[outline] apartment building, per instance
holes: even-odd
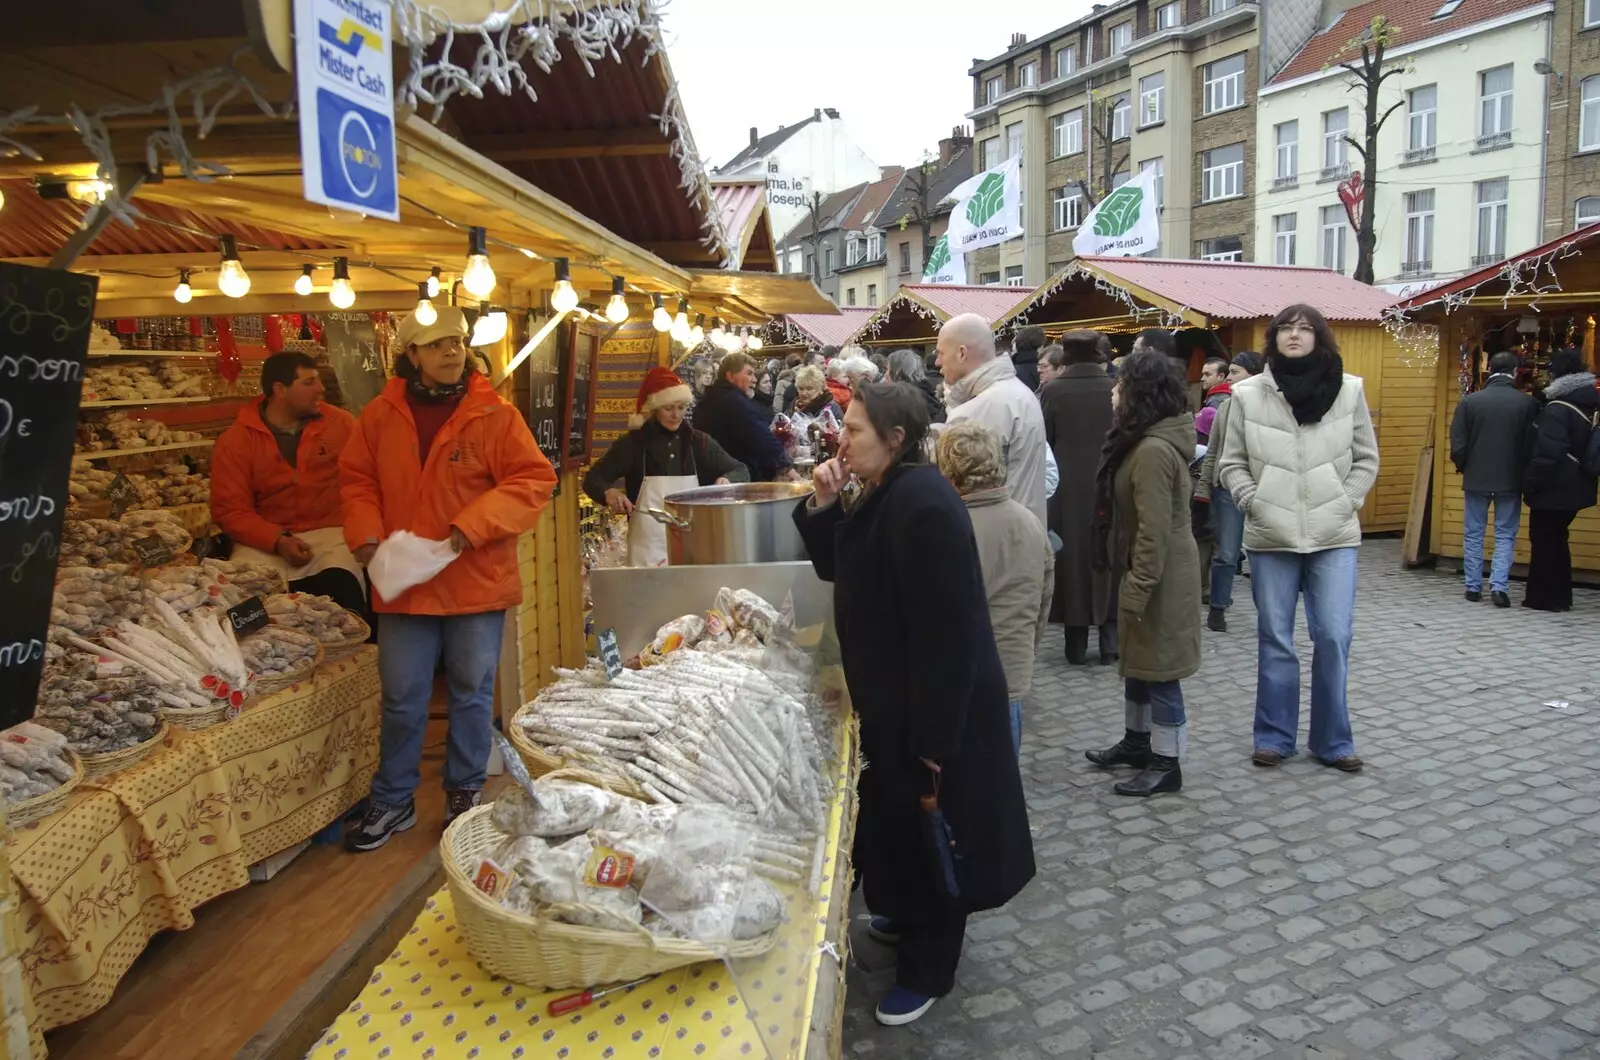
[[[1374,282],[1397,285],[1453,277],[1544,242],[1546,78],[1535,69],[1548,57],[1553,4],[1545,0],[1378,0],[1349,7],[1308,38],[1291,60],[1267,79],[1256,107],[1254,261],[1290,265],[1319,265],[1349,274],[1356,266],[1356,239],[1337,191],[1339,182],[1364,164],[1347,139],[1365,142],[1365,89],[1352,91],[1353,76],[1338,64],[1360,61],[1359,48],[1351,46],[1380,14],[1396,28],[1384,65],[1401,71],[1382,84],[1379,114],[1393,110],[1378,132],[1376,192],[1369,186],[1362,208],[1374,211]]]
[[[1254,258],[1256,134],[1255,102],[1262,65],[1261,8],[1249,0],[1125,0],[1095,5],[1089,16],[1030,41],[1018,33],[1005,53],[973,64],[975,172],[1019,153],[1022,159],[1025,237],[968,256],[969,280],[980,283],[1039,284],[1072,257],[1072,237],[1095,200],[1139,170],[1156,170],[1161,206],[1161,256],[1242,260]],[[1289,26],[1315,22],[1318,0],[1272,0],[1272,12]]]
[[[930,158],[921,166],[910,166],[875,218],[875,225],[883,234],[885,254],[883,301],[887,301],[902,285],[920,283],[925,270],[923,221],[927,223],[926,241],[928,250],[947,229],[952,204],[948,199],[951,192],[973,174],[973,147],[969,130],[957,126],[950,137],[940,140],[938,158]]]
[[[1553,14],[1550,48],[1544,61],[1531,72],[1543,80],[1548,130],[1548,178],[1543,197],[1542,243],[1574,229],[1600,222],[1600,0],[1557,0]]]

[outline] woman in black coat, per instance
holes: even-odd
[[[1551,383],[1544,389],[1544,405],[1535,424],[1531,458],[1524,482],[1524,500],[1528,508],[1530,557],[1523,607],[1546,611],[1568,611],[1572,605],[1569,527],[1578,512],[1597,504],[1597,480],[1583,471],[1580,464],[1600,403],[1594,374],[1587,370],[1579,349],[1558,350],[1550,364]]]
[[[1010,733],[1007,684],[992,631],[974,534],[960,495],[921,456],[928,421],[922,395],[908,383],[862,385],[846,412],[839,456],[814,471],[815,493],[793,513],[819,578],[834,584],[835,616],[845,675],[858,716],[866,768],[861,772],[855,856],[880,940],[899,942],[896,987],[878,1004],[877,1019],[888,1026],[912,1022],[953,987],[968,914],[1005,905],[1033,877],[1035,867],[1024,797]],[[959,897],[949,898],[918,800],[935,793],[951,829]],[[852,503],[839,498],[852,472],[864,487]]]

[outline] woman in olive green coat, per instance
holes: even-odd
[[[1096,521],[1112,567],[1121,577],[1117,603],[1120,644],[1120,671],[1125,680],[1125,738],[1109,750],[1088,752],[1089,760],[1101,766],[1131,765],[1143,768],[1139,775],[1114,787],[1118,794],[1143,796],[1182,789],[1181,762],[1186,747],[1186,720],[1180,680],[1197,672],[1200,658],[1200,595],[1198,555],[1191,527],[1189,466],[1195,455],[1193,418],[1186,408],[1186,386],[1168,358],[1152,351],[1130,355],[1119,370],[1113,393],[1114,417],[1097,479]]]

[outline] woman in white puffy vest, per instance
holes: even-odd
[[[1348,772],[1361,770],[1349,723],[1346,690],[1361,530],[1358,513],[1378,474],[1378,447],[1360,377],[1345,375],[1335,339],[1322,313],[1309,305],[1292,305],[1276,315],[1267,332],[1265,372],[1235,385],[1218,475],[1245,518],[1243,544],[1249,554],[1253,595],[1258,613],[1258,668],[1253,761],[1260,766],[1275,766],[1296,753],[1302,671],[1293,640],[1298,597],[1303,593],[1313,649],[1308,750],[1323,763]]]

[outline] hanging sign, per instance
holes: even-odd
[[[296,76],[305,198],[313,202],[398,221],[398,178],[394,126],[394,85],[390,33],[391,5],[383,0],[295,0]]]
[[[265,607],[263,597],[254,596],[228,609],[228,617],[236,637],[242,638],[263,628],[270,623],[270,617]]]
[[[1337,185],[1337,192],[1341,202],[1345,208],[1350,225],[1353,230],[1360,230],[1361,212],[1365,196],[1365,190],[1361,171],[1355,171]]]
[[[1073,241],[1073,252],[1079,256],[1133,256],[1151,253],[1159,249],[1160,233],[1156,188],[1159,177],[1153,168],[1141,171],[1135,179],[1118,187],[1105,196],[1083,220]]]

